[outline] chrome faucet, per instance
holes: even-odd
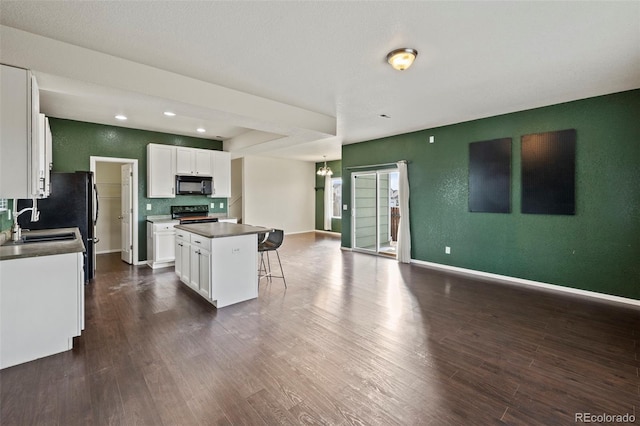
[[[31,211],[31,222],[37,222],[39,219],[40,213],[37,208],[37,198],[32,198],[32,207],[23,208],[18,212],[14,212],[14,223],[12,232],[14,241],[18,241],[21,237],[21,229],[18,223],[18,217],[27,211]],[[17,201],[15,198],[13,201],[14,208],[17,207]]]

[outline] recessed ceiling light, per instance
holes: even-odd
[[[204,128],[200,127],[196,129],[197,132],[202,133],[206,132],[206,130]]]
[[[127,117],[125,115],[119,114],[114,117],[118,120],[122,120],[121,121],[127,120]]]
[[[166,116],[172,117],[176,115],[176,114],[170,111],[165,111],[164,114]]]

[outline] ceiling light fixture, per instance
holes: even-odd
[[[389,52],[386,58],[388,63],[395,69],[400,71],[408,69],[414,61],[418,53],[417,50],[410,48],[400,48]]]
[[[195,130],[199,133],[203,133],[207,131],[204,128],[200,127]]]
[[[170,111],[165,111],[164,114],[165,116],[174,117],[176,114]]]
[[[122,120],[121,121],[127,120],[127,117],[125,115],[119,114],[114,117],[118,120]]]
[[[319,168],[317,172],[317,175],[324,176],[329,176],[333,175],[333,173],[330,167],[327,166],[326,157],[327,156],[323,156],[324,160],[324,166]]]

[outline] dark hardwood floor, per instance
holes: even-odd
[[[477,280],[398,263],[391,259],[341,251],[338,238],[314,233],[287,236],[280,251],[288,285],[286,292],[281,280],[260,281],[260,298],[217,310],[179,283],[171,268],[156,270],[125,265],[116,254],[99,256],[97,279],[86,290],[86,329],[75,342],[74,350],[0,371],[1,425],[223,425],[298,424],[357,425],[575,424],[575,413],[640,416],[640,309]]]

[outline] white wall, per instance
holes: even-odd
[[[95,179],[99,195],[99,203],[100,207],[98,221],[96,227],[96,237],[101,240],[96,246],[96,254],[120,251],[122,246],[121,231],[121,222],[118,218],[121,213],[121,163],[97,162],[96,167]]]
[[[283,229],[285,233],[309,232],[314,230],[315,214],[315,164],[310,162],[263,157],[250,156],[244,157],[243,196],[243,223],[253,225]]]
[[[241,158],[231,160],[231,196],[229,200],[228,213],[228,217],[234,217],[238,219],[238,223],[242,223],[243,211],[243,193],[242,195],[243,187],[243,165],[244,159]]]

